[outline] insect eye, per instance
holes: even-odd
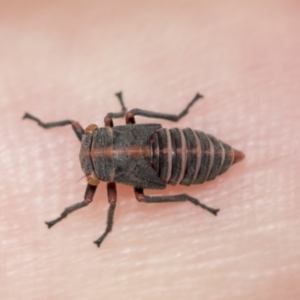
[[[100,182],[100,180],[96,177],[94,173],[90,173],[86,175],[87,180],[90,185],[97,186]]]
[[[97,128],[98,130],[98,126],[94,124],[91,124],[87,126],[84,132],[84,134],[92,134]]]

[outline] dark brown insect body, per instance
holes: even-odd
[[[147,117],[166,119],[172,121],[177,121],[186,114],[195,101],[202,97],[199,93],[179,115],[172,115],[152,112],[136,109],[127,112],[122,99],[122,93],[117,94],[123,110],[119,113],[109,113],[105,118],[105,127],[99,128],[93,124],[89,125],[85,130],[75,121],[68,120],[50,123],[44,123],[27,113],[23,117],[35,120],[41,127],[48,128],[70,124],[81,142],[80,159],[82,169],[86,176],[88,183],[85,195],[84,201],[71,206],[65,209],[59,218],[45,223],[50,227],[64,218],[71,212],[87,205],[92,201],[97,185],[102,181],[108,182],[107,187],[110,206],[108,213],[107,227],[104,233],[95,243],[99,246],[103,240],[112,228],[114,211],[116,203],[116,188],[115,183],[122,183],[134,187],[135,195],[138,201],[149,203],[188,201],[205,209],[216,215],[218,211],[203,204],[196,199],[186,194],[182,194],[171,196],[148,196],[144,195],[143,189],[164,189],[167,184],[180,184],[188,186],[192,184],[198,184],[215,179],[219,175],[227,171],[230,166],[244,158],[244,154],[212,136],[199,131],[192,130],[188,128],[184,129],[175,128],[169,129],[162,128],[160,124],[135,124],[134,116],[139,115]],[[126,125],[114,127],[112,119],[121,117],[126,114]]]

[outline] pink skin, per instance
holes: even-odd
[[[300,2],[291,0],[277,1],[140,1],[65,1],[47,1],[4,1],[0,2],[0,36],[1,186],[1,246],[0,299],[244,299],[300,299],[300,220],[299,216],[300,138],[300,58]],[[205,95],[178,124],[159,120],[166,127],[178,126],[204,130],[245,153],[247,157],[214,181],[190,188],[168,187],[163,194],[188,193],[210,206],[221,209],[217,217],[189,203],[147,205],[136,202],[132,188],[118,185],[118,199],[113,230],[99,249],[91,242],[101,235],[105,228],[107,209],[106,184],[100,183],[93,203],[48,230],[44,222],[56,218],[65,207],[82,200],[86,183],[85,178],[76,183],[83,175],[78,161],[79,143],[70,126],[45,130],[28,120],[20,119],[26,110],[47,122],[71,118],[85,127],[92,122],[102,127],[106,112],[120,110],[114,93],[122,90],[127,108],[141,108],[156,111],[178,113],[197,92]],[[153,122],[138,116],[136,122]],[[145,190],[151,195],[161,192]],[[114,124],[124,124],[123,119]]]

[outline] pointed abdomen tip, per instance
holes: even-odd
[[[242,152],[238,150],[234,149],[234,157],[233,164],[237,163],[244,159],[245,158],[245,154]]]

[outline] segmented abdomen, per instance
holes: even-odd
[[[232,148],[232,147],[210,135],[204,133],[204,132],[192,130],[188,128],[184,129],[175,128],[169,129],[162,128],[155,132],[152,138],[152,165],[160,178],[165,182],[172,185],[179,184],[186,185],[199,184],[209,180],[213,180],[216,176],[225,172],[234,163],[242,159],[243,153]]]

